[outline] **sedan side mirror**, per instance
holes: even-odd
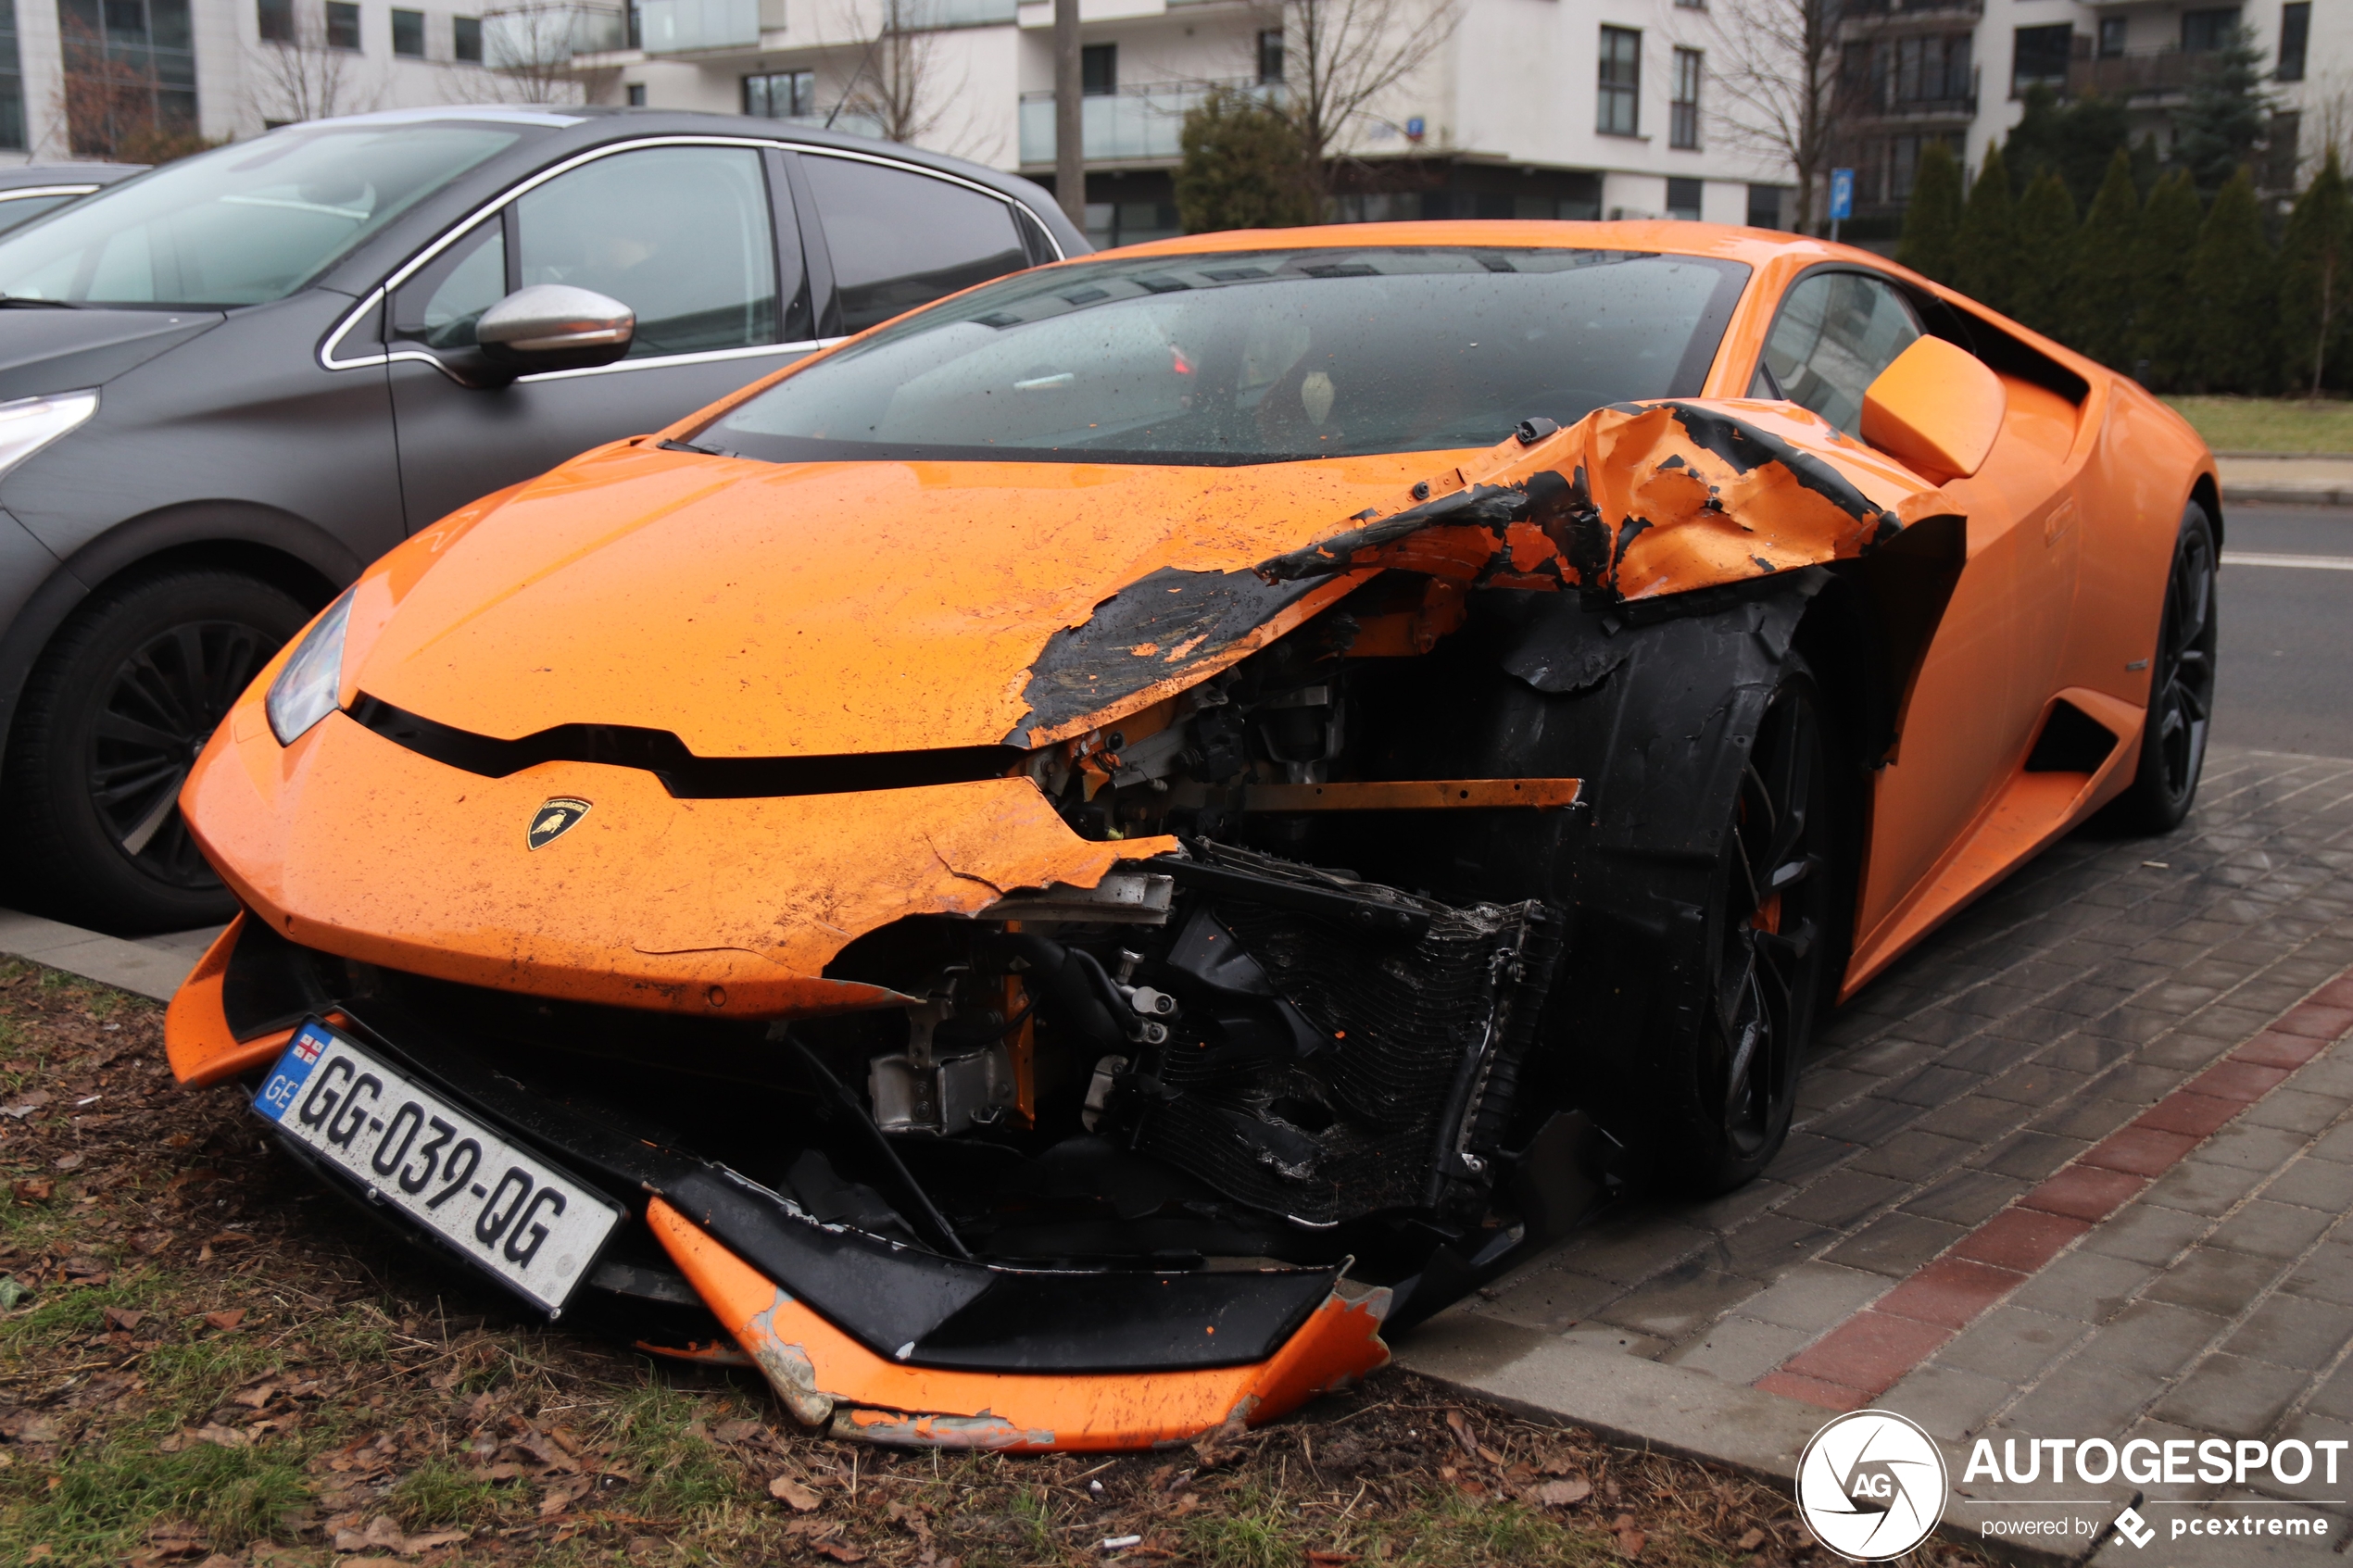
[[[1974,356],[1944,339],[1924,336],[1915,341],[1872,382],[1864,395],[1861,426],[1863,440],[1936,484],[1974,474],[1982,465],[2001,428],[2007,399],[1997,375]]]
[[[475,325],[475,338],[484,358],[515,375],[600,366],[623,358],[634,341],[635,315],[631,307],[595,291],[561,284],[535,284],[511,293],[484,312]]]

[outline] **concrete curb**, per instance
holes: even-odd
[[[2224,502],[2261,502],[2327,506],[2353,506],[2353,481],[2344,485],[2309,486],[2256,483],[2235,484],[2225,483],[2221,489]]]
[[[0,909],[0,954],[15,956],[158,1001],[168,1002],[210,942],[213,932],[191,933],[137,940],[118,938],[38,917]]]
[[[1422,1377],[1524,1415],[1585,1427],[1611,1443],[1710,1463],[1780,1487],[1793,1486],[1798,1461],[1811,1436],[1836,1414],[1785,1397],[1720,1381],[1711,1375],[1478,1316],[1458,1307],[1413,1330],[1397,1350],[1395,1364]],[[2072,1568],[2106,1539],[2106,1531],[2070,1551],[2042,1549],[2031,1537],[1983,1537],[1982,1524],[1997,1513],[1955,1490],[1937,1534],[2022,1568]],[[1956,1489],[1965,1468],[1969,1447],[1940,1440]],[[2102,1522],[2104,1525],[2132,1499],[2118,1499]]]

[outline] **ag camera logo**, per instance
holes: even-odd
[[[1870,1562],[1898,1557],[1924,1541],[1940,1522],[1948,1494],[1948,1475],[1942,1454],[1924,1430],[1908,1419],[1888,1411],[1866,1410],[1842,1416],[1822,1426],[1809,1442],[1798,1464],[1795,1501],[1807,1526],[1825,1548],[1850,1560]]]

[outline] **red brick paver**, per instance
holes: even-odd
[[[1760,1388],[1836,1411],[1856,1410],[1897,1382],[2033,1274],[2336,1039],[2353,1030],[2353,972],[2347,972],[2283,1014],[2269,1027],[1965,1236],[1893,1288],[1757,1381]]]

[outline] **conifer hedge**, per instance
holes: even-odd
[[[2045,156],[2015,202],[2003,146],[1995,145],[1963,195],[1964,174],[1947,148],[1923,149],[1895,259],[2158,390],[2254,395],[2353,388],[2353,191],[2333,150],[2281,222],[2268,213],[2244,162],[2204,201],[2193,169],[2181,166],[2146,185],[2153,148],[2115,150],[2082,219],[2062,170]]]

